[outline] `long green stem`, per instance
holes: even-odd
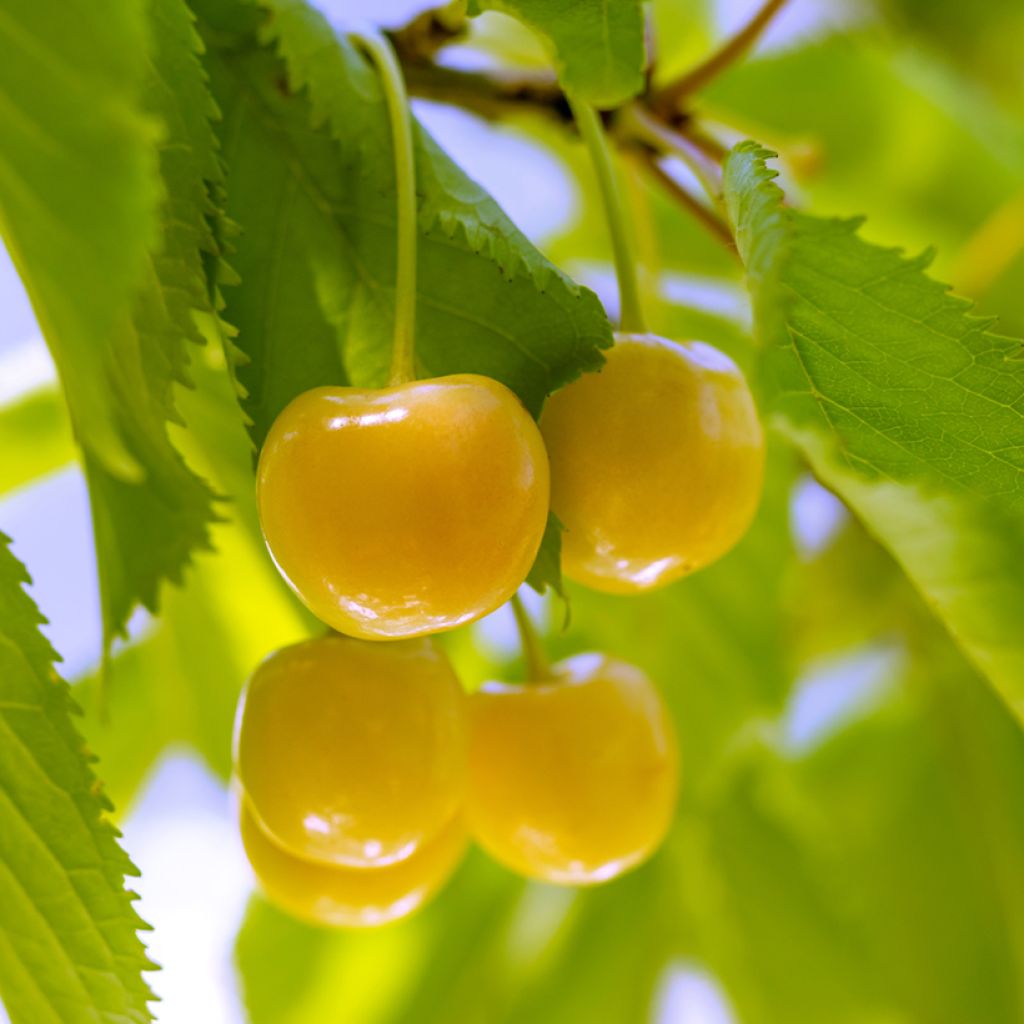
[[[528,676],[530,682],[542,682],[551,679],[551,668],[542,644],[532,623],[518,595],[514,595],[510,602],[515,616]]]
[[[631,247],[626,210],[605,132],[597,113],[590,105],[568,95],[568,100],[579,131],[588,149],[598,180],[612,243],[620,296],[620,325],[623,331],[641,333],[647,330],[641,304],[637,270]]]
[[[400,66],[391,45],[380,34],[356,32],[350,36],[368,55],[379,75],[389,115],[395,167],[397,204],[397,244],[395,313],[390,383],[395,385],[415,379],[415,316],[416,294],[417,214],[412,124],[408,98]]]

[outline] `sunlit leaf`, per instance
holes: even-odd
[[[764,349],[762,364],[767,413],[772,423],[804,452],[817,475],[849,504],[894,555],[967,652],[1019,717],[1024,718],[1024,577],[1015,569],[1024,559],[1024,362],[1018,361],[1022,343],[993,333],[991,321],[971,316],[968,304],[925,275],[929,255],[909,260],[896,251],[868,245],[858,234],[859,221],[815,219],[786,209],[764,160],[770,155],[751,143],[735,148],[726,165],[726,195],[754,295],[755,318]]]
[[[105,816],[111,808],[94,776],[89,753],[71,718],[75,711],[68,688],[53,669],[57,656],[39,630],[42,616],[22,588],[29,578],[10,551],[7,538],[0,536],[0,869],[0,994],[15,1024],[68,1024],[144,1022],[152,1019],[146,1003],[152,998],[141,972],[150,968],[136,930],[144,926],[124,886],[125,876],[137,873],[117,842],[117,834]]]
[[[643,9],[639,0],[470,0],[469,8],[471,15],[488,9],[512,15],[541,34],[551,49],[560,78],[565,87],[599,107],[611,107],[620,104],[642,90],[645,56]]]

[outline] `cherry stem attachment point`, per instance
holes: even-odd
[[[623,331],[637,333],[646,332],[646,324],[642,309],[636,263],[633,256],[626,209],[609,146],[601,120],[593,107],[567,94],[567,98],[580,134],[588,149],[596,174],[604,206],[612,244],[620,297],[620,326]]]
[[[391,366],[389,383],[395,385],[415,379],[415,322],[416,300],[417,210],[412,122],[408,97],[400,65],[392,47],[382,35],[372,31],[351,33],[350,37],[369,57],[379,77],[388,111],[394,157],[397,206],[397,238],[395,314]]]
[[[541,682],[550,680],[552,676],[549,662],[534,625],[525,609],[520,597],[516,594],[511,598],[510,602],[515,618],[519,634],[528,676],[530,682]]]

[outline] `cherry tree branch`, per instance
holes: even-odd
[[[666,117],[678,112],[684,102],[748,53],[756,43],[773,19],[785,5],[788,0],[766,0],[747,23],[702,62],[675,81],[659,90],[651,98],[651,106]]]
[[[660,165],[662,157],[680,157],[693,169],[713,204],[719,203],[721,165],[728,148],[706,131],[682,104],[689,94],[746,52],[786,0],[768,0],[751,22],[705,62],[673,84],[658,91],[649,90],[621,109],[601,116],[610,139],[623,150],[638,154],[639,162],[682,208],[695,218],[735,254],[731,231],[725,218],[693,196]],[[576,131],[571,108],[554,74],[548,71],[493,69],[482,71],[457,69],[436,61],[441,49],[466,37],[465,21],[453,16],[451,5],[421,13],[406,25],[387,33],[400,61],[410,96],[456,106],[495,122],[527,114]]]

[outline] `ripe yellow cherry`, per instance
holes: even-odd
[[[426,638],[383,645],[337,636],[327,636],[282,649],[258,666],[243,696],[236,725],[235,756],[238,780],[261,826],[283,847],[298,857],[352,867],[389,864],[405,859],[438,832],[458,811],[463,800],[466,750],[466,700],[447,658]]]
[[[273,558],[296,592],[319,618],[342,633],[369,639],[390,639],[435,633],[478,619],[507,601],[524,580],[538,551],[548,515],[549,475],[547,457],[538,428],[517,397],[505,385],[486,377],[466,374],[414,382],[376,390],[317,388],[297,397],[276,419],[263,446],[258,467],[258,503],[262,528]]]
[[[293,915],[317,924],[348,928],[376,927],[407,916],[417,909],[445,883],[461,860],[467,846],[465,827],[460,818],[451,819],[439,833],[407,859],[390,866],[371,868],[346,868],[303,860],[282,849],[264,832],[243,799],[240,820],[242,840],[250,863],[264,892],[272,902]]]
[[[662,841],[673,815],[678,779],[678,759],[672,722],[658,692],[640,669],[615,659],[588,653],[554,666],[551,681],[521,685],[489,683],[470,697],[470,752],[466,818],[475,839],[496,859],[521,874],[544,881],[574,885],[595,884],[615,877],[646,859]]]
[[[723,354],[702,343],[679,344],[648,334],[619,334],[602,370],[582,377],[551,397],[540,422],[551,462],[552,508],[567,528],[563,538],[563,567],[570,578],[602,591],[627,594],[664,585],[714,561],[739,541],[755,514],[763,484],[764,436],[749,387],[737,366]]]

